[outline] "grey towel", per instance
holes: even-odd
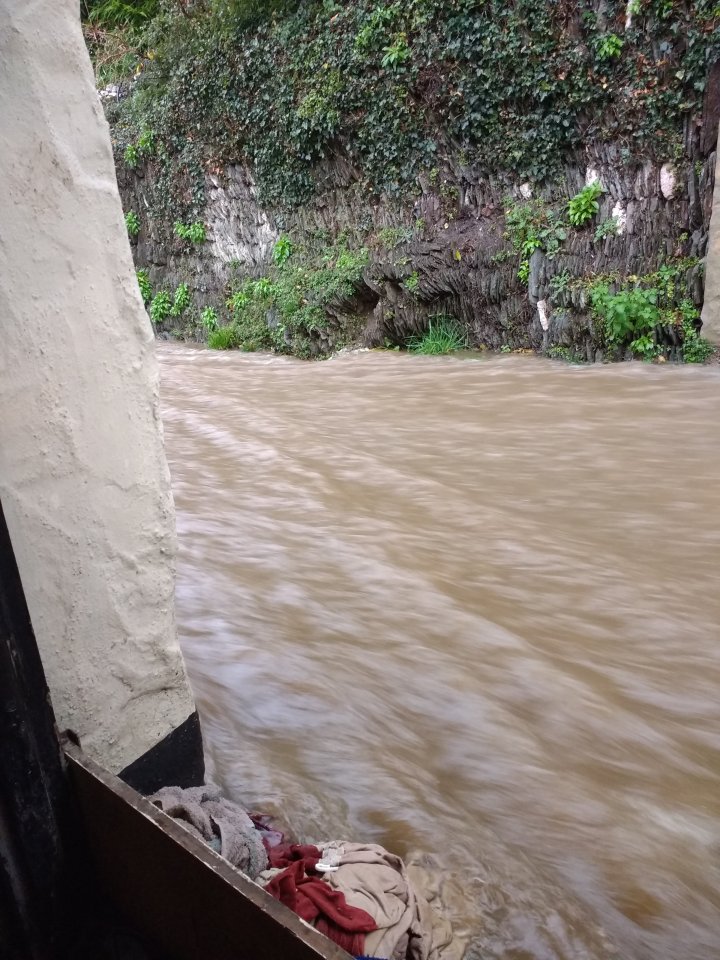
[[[151,802],[219,852],[222,856],[253,880],[268,866],[267,855],[260,835],[246,812],[239,806],[222,797],[218,787],[209,784],[198,788],[164,787],[149,798]]]

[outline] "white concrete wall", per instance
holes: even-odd
[[[158,371],[151,328],[139,295],[116,185],[108,131],[99,104],[79,23],[78,0],[0,0],[0,490],[60,728],[74,728],[88,753],[115,772],[122,769],[184,721],[195,710],[176,637],[173,606],[175,541],[174,513],[158,408]]]
[[[702,327],[701,334],[712,343],[720,345],[720,139],[716,153],[717,158],[712,212],[710,224],[708,250],[706,259],[705,280],[705,296],[702,317]]]

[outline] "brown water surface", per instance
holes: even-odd
[[[455,921],[472,929],[482,957],[530,960],[611,956],[596,925],[600,924],[627,960],[715,960],[720,957],[720,385],[720,369],[625,365],[578,368],[531,358],[439,359],[373,352],[317,363],[161,345],[163,411],[181,544],[177,596],[180,635],[202,716],[213,775],[235,799],[279,811],[303,838],[347,837],[377,841],[404,855],[415,848],[430,852],[461,881],[466,898],[455,906]]]

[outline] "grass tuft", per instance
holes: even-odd
[[[238,336],[237,331],[234,326],[228,326],[221,327],[208,333],[208,348],[218,350],[225,350],[234,348],[238,346]]]
[[[447,354],[467,348],[467,336],[454,318],[440,315],[431,319],[427,330],[424,334],[410,338],[407,342],[407,348],[410,352],[427,355],[440,355]]]

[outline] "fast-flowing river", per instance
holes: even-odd
[[[382,352],[352,354],[317,363],[161,344],[163,414],[181,538],[177,598],[181,641],[203,721],[212,775],[234,799],[279,813],[303,839],[348,838],[378,842],[402,855],[418,849],[432,854],[464,892],[454,906],[456,923],[472,929],[484,960],[574,960],[613,956],[602,930],[624,960],[718,960],[720,944],[720,369],[631,364],[579,368],[528,357],[434,359]]]

